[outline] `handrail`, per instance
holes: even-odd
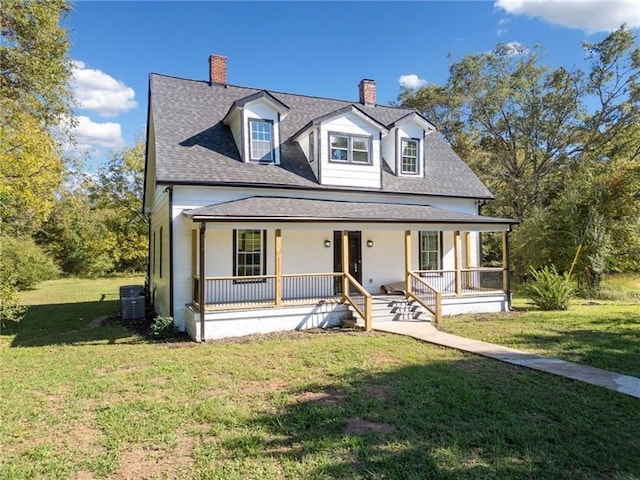
[[[372,328],[372,297],[370,293],[366,291],[362,285],[352,276],[346,272],[343,274],[347,281],[347,286],[353,285],[364,298],[364,303],[363,308],[359,307],[351,296],[348,288],[343,292],[345,300],[352,305],[354,309],[363,319],[365,323],[365,330],[369,332]]]
[[[429,290],[434,297],[435,301],[433,306],[429,305],[425,300],[425,299],[417,295],[414,288],[408,288],[407,295],[416,301],[434,315],[435,321],[436,323],[440,323],[442,316],[442,308],[441,303],[442,297],[442,293],[430,285],[414,272],[408,272],[408,277],[416,280]]]

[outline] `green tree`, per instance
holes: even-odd
[[[70,118],[70,92],[68,87],[71,67],[67,52],[69,47],[66,30],[59,25],[60,20],[71,9],[65,0],[3,0],[0,10],[0,31],[2,38],[0,45],[0,227],[6,233],[16,235],[33,233],[45,221],[55,202],[54,192],[62,181],[64,166],[60,144],[55,135],[64,136],[65,120]]]
[[[100,169],[95,182],[90,188],[93,207],[99,214],[106,228],[104,240],[109,247],[109,254],[114,263],[115,271],[142,271],[146,268],[148,225],[147,219],[142,210],[145,145],[139,138],[134,145],[113,153],[107,164]]]
[[[62,270],[67,274],[71,275],[91,277],[103,275],[112,270],[114,266],[109,254],[115,246],[110,242],[108,231],[100,212],[93,208],[87,191],[82,188],[77,188],[72,191],[65,191],[56,204],[49,218],[37,236],[40,243],[44,244]]]
[[[633,33],[622,26],[599,43],[584,43],[588,64],[586,72],[540,65],[540,49],[499,45],[491,52],[466,56],[451,66],[449,79],[444,86],[430,85],[417,90],[400,90],[399,99],[403,105],[419,109],[438,126],[443,135],[497,196],[485,209],[486,213],[515,217],[523,222],[513,237],[515,271],[524,274],[528,265],[539,267],[549,262],[568,270],[579,244],[582,250],[577,271],[585,290],[596,290],[602,272],[608,269],[637,268],[639,264],[627,253],[640,250],[638,227],[638,159],[640,155],[640,52]]]

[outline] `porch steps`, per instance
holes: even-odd
[[[407,299],[400,295],[374,295],[372,298],[372,323],[378,323],[396,321],[412,322],[431,321],[433,317],[431,313],[427,311],[415,301]],[[364,321],[353,311],[353,320],[348,320],[343,323],[347,326],[353,326],[353,322],[359,326],[364,326]]]

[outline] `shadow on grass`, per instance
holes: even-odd
[[[2,329],[2,335],[13,336],[10,347],[34,347],[52,345],[69,345],[79,343],[85,344],[98,343],[114,343],[120,339],[131,337],[133,333],[124,327],[114,322],[107,322],[100,325],[91,325],[92,320],[100,316],[114,314],[119,311],[119,300],[100,300],[102,301],[36,305],[29,306],[24,318],[19,322],[8,322]]]
[[[556,351],[564,358],[576,362],[611,370],[630,375],[640,377],[640,313],[638,314],[623,314],[607,318],[607,330],[598,327],[597,320],[593,321],[594,328],[570,329],[564,330],[556,329],[538,334],[532,334],[522,333],[517,336],[517,343],[521,343],[523,348],[532,348]]]
[[[329,386],[308,385],[276,394],[282,396],[282,405],[274,412],[267,412],[248,419],[245,424],[212,442],[201,446],[196,462],[223,458],[246,465],[270,457],[284,469],[285,476],[312,478],[392,478],[396,479],[523,478],[632,478],[640,471],[640,442],[634,432],[640,407],[636,399],[535,372],[481,359],[471,359],[404,366],[388,372],[374,374],[356,370],[347,377],[335,378]],[[220,463],[212,462],[210,468],[220,468]]]

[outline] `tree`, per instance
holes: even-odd
[[[114,262],[115,271],[142,271],[146,268],[148,225],[147,219],[142,210],[142,206],[145,145],[139,138],[133,146],[113,153],[106,165],[100,169],[94,184],[90,187],[92,206],[99,214],[106,229],[104,240],[109,247],[109,254]]]
[[[46,219],[54,204],[54,192],[61,182],[64,169],[61,147],[56,135],[65,135],[65,125],[70,117],[70,94],[68,84],[71,68],[67,52],[69,47],[66,30],[59,25],[59,20],[71,10],[65,0],[3,0],[0,12],[0,31],[2,38],[0,45],[0,229],[12,235],[33,233]]]
[[[399,99],[403,105],[419,109],[436,124],[455,150],[464,158],[495,194],[496,200],[485,207],[487,213],[513,217],[523,221],[513,238],[515,271],[523,275],[528,264],[537,267],[549,262],[568,270],[578,246],[582,243],[578,272],[587,290],[596,290],[603,270],[614,268],[638,268],[638,263],[621,253],[640,250],[639,233],[638,159],[640,155],[640,49],[633,34],[623,26],[600,42],[583,44],[590,64],[586,72],[540,65],[540,49],[499,45],[491,52],[465,56],[451,66],[449,79],[444,86],[430,85],[417,90],[401,89]],[[622,256],[628,261],[615,261]]]
[[[90,277],[103,275],[113,270],[114,265],[110,255],[114,246],[109,238],[109,233],[100,212],[93,208],[87,191],[80,186],[71,191],[65,191],[58,200],[49,218],[37,236],[40,243],[44,244],[64,273],[71,275]]]

